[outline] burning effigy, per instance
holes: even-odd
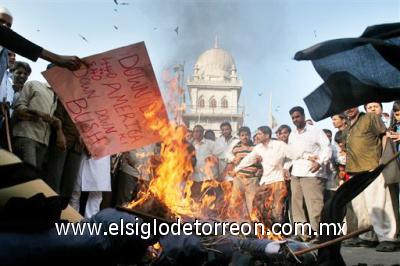
[[[293,252],[309,247],[305,244],[291,240],[286,240],[280,235],[273,235],[265,225],[246,235],[232,234],[223,227],[217,228],[217,224],[229,225],[229,222],[241,222],[258,223],[257,214],[252,210],[250,217],[241,209],[244,199],[233,202],[230,199],[232,187],[228,181],[219,181],[212,179],[201,184],[199,196],[193,196],[193,182],[190,178],[194,170],[194,152],[186,138],[186,128],[161,118],[157,115],[163,106],[161,101],[150,106],[145,114],[149,127],[158,132],[161,137],[162,143],[159,158],[154,158],[149,171],[153,171],[154,175],[147,189],[140,192],[135,200],[123,206],[124,210],[135,214],[145,219],[154,219],[171,224],[178,220],[180,224],[205,222],[209,224],[213,234],[170,234],[160,236],[159,242],[150,248],[154,254],[155,264],[183,265],[196,260],[195,264],[202,265],[209,263],[216,263],[221,266],[237,260],[238,265],[249,265],[258,260],[274,265],[305,263],[309,266],[316,263],[316,254],[310,253],[302,257],[297,257]],[[212,175],[211,167],[215,162],[208,160],[204,170],[206,175]]]

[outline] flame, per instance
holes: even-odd
[[[168,68],[163,70],[162,75],[162,80],[166,86],[166,90],[164,94],[166,99],[166,107],[170,116],[174,119],[176,123],[181,125],[184,124],[182,114],[186,109],[186,107],[183,99],[185,92],[183,88],[180,85],[182,78],[180,73],[176,67],[172,68],[174,69]]]
[[[149,246],[148,251],[151,257],[154,258],[158,258],[162,252],[162,247],[158,241],[157,243],[156,243],[151,246]]]
[[[129,204],[128,207],[133,208],[141,204],[151,197],[155,197],[167,207],[169,211],[178,217],[184,215],[195,216],[192,207],[194,202],[190,195],[188,186],[191,182],[186,182],[193,171],[193,167],[190,159],[192,155],[189,151],[188,144],[185,140],[186,131],[184,127],[178,126],[174,123],[166,120],[160,120],[157,115],[159,110],[163,107],[161,102],[157,102],[151,106],[147,112],[145,112],[145,117],[149,123],[149,127],[160,134],[162,141],[162,145],[160,157],[161,164],[156,168],[155,177],[151,180],[148,191],[138,200]]]
[[[152,246],[156,249],[160,249],[161,247],[160,243],[158,242],[156,243]]]
[[[257,221],[257,213],[252,212],[250,216],[246,214],[240,206],[244,206],[245,199],[241,198],[235,202],[231,200],[232,183],[228,181],[217,182],[214,169],[218,164],[218,160],[215,156],[206,161],[205,173],[209,180],[205,181],[200,188],[201,194],[201,198],[194,200],[192,197],[192,187],[194,183],[190,178],[194,170],[191,159],[194,154],[189,148],[190,144],[186,141],[187,129],[183,126],[179,126],[165,119],[160,119],[157,115],[163,108],[163,102],[157,102],[150,106],[145,115],[149,127],[160,134],[162,145],[159,158],[155,160],[155,164],[152,168],[154,172],[154,176],[149,185],[147,191],[141,192],[137,200],[130,202],[127,207],[132,209],[136,208],[141,209],[148,202],[155,199],[165,205],[168,210],[167,218],[180,218],[183,220],[188,217],[195,218],[209,217],[227,220],[242,221],[246,220]],[[149,206],[145,212],[154,213],[155,206]],[[258,238],[266,238],[267,234],[260,234]]]
[[[282,240],[284,239],[282,235],[278,234],[273,234],[272,231],[269,231],[269,228],[265,226],[263,228],[264,230],[257,231],[257,238],[262,239],[278,240]],[[250,214],[250,218],[252,222],[260,222],[259,216],[260,218],[261,216],[261,214],[260,214],[258,209],[254,207]]]

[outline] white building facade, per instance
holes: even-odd
[[[236,132],[243,124],[243,116],[244,112],[243,107],[239,106],[239,100],[242,88],[242,81],[238,78],[236,66],[233,57],[226,51],[216,46],[200,55],[194,67],[193,75],[188,80],[186,85],[188,90],[190,103],[186,108],[183,118],[186,125],[191,129],[198,124],[202,125],[206,130],[211,129],[219,136],[221,122],[227,121],[231,123],[233,132]]]

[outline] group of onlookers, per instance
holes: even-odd
[[[293,131],[288,125],[281,125],[275,133],[277,139],[273,138],[272,130],[266,126],[259,127],[252,139],[251,130],[247,127],[241,127],[238,131],[238,136],[232,136],[232,129],[228,122],[221,123],[221,136],[215,140],[215,133],[205,129],[200,125],[196,125],[188,138],[195,148],[197,163],[193,175],[195,195],[199,193],[202,183],[212,179],[232,182],[232,190],[228,212],[234,215],[241,212],[243,218],[257,219],[271,226],[275,222],[309,222],[314,232],[318,232],[321,211],[324,204],[334,193],[339,186],[357,174],[372,170],[383,161],[382,153],[387,151],[391,146],[396,148],[392,153],[399,150],[400,138],[400,101],[395,101],[390,118],[383,110],[381,103],[369,103],[364,106],[366,113],[360,112],[357,107],[348,109],[343,113],[332,116],[332,124],[337,130],[334,135],[329,129],[318,129],[312,120],[305,119],[304,108],[294,107],[289,112],[294,125]],[[374,229],[372,233],[367,233],[344,243],[351,246],[375,246],[377,251],[396,251],[399,214],[399,183],[400,174],[399,163],[392,170],[383,172],[380,176],[349,204],[346,219],[347,233],[372,224]],[[303,235],[295,238],[305,241],[318,241],[318,237]]]

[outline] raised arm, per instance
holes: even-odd
[[[58,66],[66,68],[72,71],[79,69],[82,64],[87,64],[77,56],[65,56],[56,54],[45,49],[28,40],[12,30],[10,28],[0,25],[0,45],[12,51],[33,61],[36,61],[39,57],[52,63]]]

